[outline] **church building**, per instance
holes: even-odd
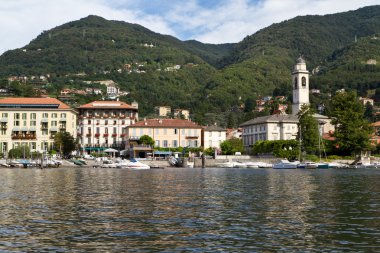
[[[301,109],[303,105],[309,105],[309,72],[306,67],[306,62],[301,56],[297,60],[292,72],[293,101],[292,108],[292,114],[279,114],[260,117],[247,121],[240,125],[242,129],[242,137],[243,143],[246,153],[250,153],[252,147],[256,141],[263,140],[283,140],[296,139],[298,131],[298,113]],[[332,121],[328,117],[318,114],[312,115],[318,120],[320,128],[321,135],[334,129],[330,122]]]

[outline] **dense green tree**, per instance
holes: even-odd
[[[248,98],[245,100],[245,104],[244,111],[247,112],[251,112],[255,107],[255,103],[254,99],[250,98]]]
[[[152,137],[151,137],[147,135],[144,135],[140,137],[139,141],[141,144],[153,146],[155,143],[155,142]]]
[[[59,132],[55,135],[54,142],[54,146],[57,151],[60,152],[61,155],[66,156],[70,155],[71,152],[75,150],[76,146],[76,143],[74,137],[68,132]]]
[[[9,150],[8,154],[8,158],[17,158],[15,159],[22,158],[30,158],[30,148],[26,145],[21,145],[21,146],[14,148],[10,150]]]
[[[231,138],[231,139],[224,141],[220,144],[222,154],[229,155],[235,154],[235,152],[241,152],[241,154],[244,150],[243,143],[241,139],[237,138]]]
[[[367,102],[365,105],[365,108],[364,115],[367,120],[372,123],[373,122],[375,121],[374,109],[371,103]]]
[[[301,144],[302,150],[309,154],[315,154],[318,148],[319,136],[318,126],[318,122],[313,116],[315,110],[309,105],[303,105],[300,111],[297,115],[299,119],[299,129],[297,137]]]
[[[359,154],[361,151],[370,150],[370,141],[369,139],[372,132],[372,129],[368,121],[364,116],[364,107],[359,101],[355,92],[340,92],[335,95],[332,100],[332,109],[331,113],[332,119],[332,123],[335,127],[334,137],[336,138],[335,143],[340,153],[346,155]]]

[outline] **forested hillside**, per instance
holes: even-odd
[[[218,122],[224,125],[236,125],[240,122],[254,116],[255,99],[268,95],[285,95],[291,101],[291,71],[296,59],[301,55],[306,59],[308,68],[313,74],[311,81],[312,87],[321,89],[321,92],[332,92],[340,88],[357,89],[364,95],[368,89],[375,89],[379,87],[379,49],[376,34],[380,34],[380,6],[371,6],[348,12],[322,16],[305,16],[274,24],[247,37],[240,43],[219,45],[205,44],[195,41],[181,41],[173,37],[155,33],[139,25],[116,21],[110,21],[94,15],[45,31],[23,48],[9,51],[0,56],[0,77],[5,78],[10,76],[49,75],[49,93],[57,95],[62,87],[83,87],[86,81],[111,79],[118,83],[122,89],[130,92],[123,100],[130,102],[137,99],[141,116],[150,116],[155,105],[168,105],[174,108],[186,108],[191,110],[193,119],[203,124]],[[92,98],[84,96],[83,101]]]

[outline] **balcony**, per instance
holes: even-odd
[[[36,140],[37,138],[35,134],[25,134],[27,135],[19,134],[15,134],[17,135],[13,135],[11,136],[12,140]]]
[[[103,137],[108,137],[109,135],[110,134],[107,133],[103,134]]]
[[[114,133],[113,132],[112,137],[117,137],[117,135],[118,134]]]
[[[96,137],[94,138],[99,138],[100,136],[99,132],[98,134],[97,132],[94,136]]]
[[[186,136],[185,139],[195,140],[199,138],[199,136]]]
[[[86,136],[87,137],[91,137],[91,133],[87,133]]]

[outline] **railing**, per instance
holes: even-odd
[[[36,135],[32,135],[29,134],[25,135],[13,135],[10,137],[14,140],[33,140],[37,139]]]

